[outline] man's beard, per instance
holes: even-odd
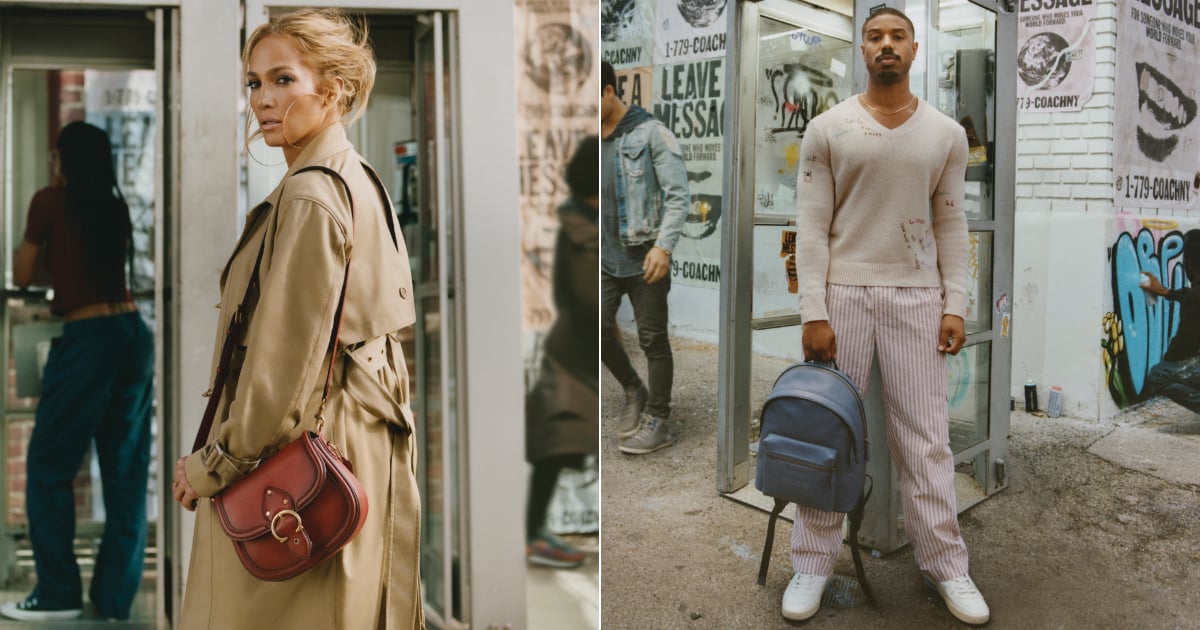
[[[874,77],[877,82],[884,85],[891,85],[901,82],[902,76],[898,70],[892,69],[880,69],[875,73]]]

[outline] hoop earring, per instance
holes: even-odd
[[[300,99],[309,96],[314,96],[321,97],[317,93],[311,92],[296,98],[288,107],[285,111],[280,123],[280,131],[286,144],[291,147],[300,150],[304,148],[296,145],[286,138],[286,119],[291,110]]]
[[[262,130],[258,129],[252,136],[250,133],[250,123],[252,108],[247,108],[244,129],[244,152],[249,158],[262,166],[269,168],[273,168],[281,165],[286,162],[286,158],[277,163],[272,164],[268,164],[255,157],[250,147],[252,139],[263,136]]]

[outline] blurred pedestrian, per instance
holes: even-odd
[[[691,207],[686,166],[679,143],[670,130],[639,105],[627,106],[616,95],[616,74],[609,62],[602,62],[602,96],[601,94],[603,231],[601,258],[601,355],[603,363],[624,389],[625,395],[618,421],[618,449],[626,454],[646,454],[669,447],[675,442],[668,426],[673,378],[673,360],[668,333],[668,300],[671,256]],[[647,359],[648,387],[644,384],[616,336],[615,319],[623,296],[628,296],[633,309],[640,345]]]
[[[133,240],[130,213],[117,185],[110,140],[102,129],[79,121],[65,125],[58,138],[54,170],[66,187],[49,187],[35,193],[14,268],[14,284],[28,287],[44,257],[54,294],[50,310],[64,319],[62,335],[54,340],[43,374],[43,386],[27,456],[26,507],[37,578],[33,592],[22,601],[2,605],[0,612],[6,617],[29,621],[73,619],[82,613],[82,581],[74,550],[76,517],[74,479],[93,441],[103,484],[105,525],[88,595],[98,617],[126,620],[142,580],[147,527],[146,515],[153,401],[153,336],[137,310],[126,284],[125,263]]]
[[[527,556],[530,563],[561,568],[574,568],[584,563],[585,555],[549,531],[543,524],[562,468],[583,468],[585,456],[598,453],[598,374],[597,325],[599,245],[598,215],[599,209],[599,188],[597,177],[599,162],[599,142],[597,136],[589,136],[581,142],[567,166],[565,175],[571,195],[557,210],[561,225],[556,242],[553,272],[553,294],[557,315],[544,343],[544,354],[537,382],[526,399],[526,455],[533,466],[527,512]]]
[[[345,127],[365,111],[377,69],[366,28],[335,9],[309,9],[275,16],[251,33],[243,50],[243,71],[255,120],[266,145],[281,148],[289,169],[273,192],[248,214],[242,236],[221,276],[221,329],[231,320],[244,296],[243,335],[231,360],[216,419],[203,447],[175,463],[174,497],[184,508],[196,511],[193,545],[179,624],[181,628],[257,629],[262,628],[419,628],[424,626],[419,571],[421,508],[415,476],[415,445],[407,369],[398,334],[415,319],[408,255],[383,185],[347,139]],[[315,431],[331,364],[335,352],[323,431],[350,462],[368,497],[366,521],[358,535],[335,556],[284,582],[258,581],[242,566],[218,520],[211,498],[252,471],[258,463],[308,431]],[[219,353],[225,339],[219,333],[213,352]],[[330,342],[340,315],[336,347]]]

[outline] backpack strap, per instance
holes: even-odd
[[[847,543],[850,547],[855,568],[856,576],[868,602],[872,606],[877,606],[877,601],[865,576],[858,537],[864,515],[865,506],[873,490],[873,480],[869,475],[865,478],[871,483],[866,484],[858,502],[849,515],[850,522]]]
[[[770,515],[766,538],[761,558],[760,567],[757,582],[760,586],[765,585],[766,577],[773,544],[774,533],[777,519],[788,502],[787,500],[779,498],[774,498],[774,507]]]

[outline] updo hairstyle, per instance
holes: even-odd
[[[352,123],[364,113],[375,79],[376,69],[375,56],[369,44],[368,30],[364,19],[354,20],[338,9],[325,8],[321,9],[305,9],[291,13],[273,16],[250,35],[242,53],[243,73],[248,69],[250,55],[256,45],[269,35],[281,35],[287,37],[301,54],[304,63],[314,70],[317,89],[334,89],[337,77],[342,80],[341,96],[338,103],[344,125]]]

